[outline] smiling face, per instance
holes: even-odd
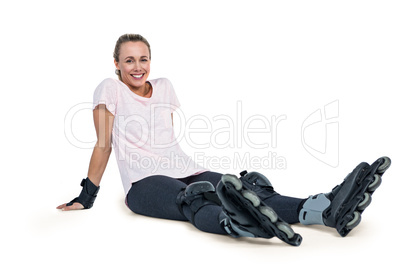
[[[141,91],[145,90],[145,84],[149,75],[150,71],[150,57],[149,50],[146,44],[140,41],[133,42],[129,41],[121,44],[119,56],[119,61],[114,61],[116,67],[120,72],[122,82],[128,86],[131,90],[136,91]]]

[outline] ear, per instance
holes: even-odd
[[[114,62],[116,69],[120,70],[119,67],[118,63],[119,64],[114,58]]]

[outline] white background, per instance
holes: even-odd
[[[25,265],[45,267],[132,267],[158,265],[244,267],[280,265],[287,267],[298,265],[337,267],[346,265],[396,263],[399,251],[393,242],[399,240],[401,173],[399,169],[402,159],[400,117],[402,111],[398,94],[402,87],[401,74],[402,69],[401,4],[397,1],[130,1],[3,1],[0,5],[1,41],[0,45],[1,73],[2,154],[0,195],[2,207],[0,229],[2,249],[0,261],[2,267],[21,267]],[[189,155],[202,152],[207,156],[222,157],[248,153],[262,158],[272,151],[286,160],[286,167],[254,169],[267,175],[279,193],[300,197],[329,191],[337,184],[361,161],[372,162],[384,154],[392,157],[393,165],[383,178],[383,184],[373,197],[373,203],[363,215],[362,223],[345,238],[339,237],[335,231],[324,227],[294,226],[295,231],[302,234],[304,241],[299,248],[290,247],[276,239],[236,239],[199,232],[188,223],[148,218],[133,214],[124,205],[124,194],[115,160],[112,156],[104,176],[97,201],[91,210],[66,213],[55,210],[56,205],[69,201],[79,193],[81,179],[86,176],[91,150],[76,147],[65,135],[65,118],[71,108],[78,104],[91,102],[94,88],[105,78],[115,76],[112,54],[117,38],[123,33],[140,33],[148,39],[152,48],[152,69],[150,78],[167,77],[173,84],[187,117],[203,114],[208,118],[223,114],[235,118],[238,101],[241,101],[243,119],[258,115],[266,117],[285,115],[287,119],[279,123],[276,148],[256,149],[242,142],[231,148],[196,148],[183,139],[181,145]],[[310,114],[336,100],[339,104],[339,116],[334,119],[340,129],[336,135],[339,145],[334,157],[340,161],[333,167],[310,155],[303,146],[301,136],[302,124]],[[76,138],[91,145],[95,140],[91,111],[87,109],[76,114],[71,126]],[[318,136],[309,142],[314,148],[325,142],[325,127],[309,134]],[[214,169],[221,172],[237,173],[249,166],[233,170],[222,166]],[[258,134],[253,138],[265,143],[267,137]]]

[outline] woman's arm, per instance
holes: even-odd
[[[106,168],[108,161],[110,155],[112,150],[111,143],[112,130],[114,118],[113,114],[112,114],[106,109],[106,105],[100,104],[93,110],[94,121],[97,137],[97,141],[93,151],[89,166],[88,173],[88,177],[95,186],[99,186],[103,174]],[[65,211],[70,210],[83,209],[84,207],[79,203],[77,202],[68,207],[67,204],[63,204],[57,207],[57,209],[61,209]]]
[[[107,163],[112,150],[111,143],[112,132],[114,117],[106,108],[105,104],[99,104],[95,109],[93,113],[94,117],[94,122],[96,130],[97,138],[97,142],[94,148],[90,162],[88,173],[88,178],[97,186],[99,186],[102,176],[106,168]]]

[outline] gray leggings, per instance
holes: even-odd
[[[216,187],[221,178],[222,174],[209,171],[200,174],[178,179],[160,175],[150,176],[132,184],[131,188],[127,195],[127,206],[135,213],[147,216],[166,219],[184,221],[191,221],[192,217],[192,213],[189,208],[183,210],[183,215],[180,211],[176,203],[177,195],[190,183],[202,181],[209,181]],[[219,219],[222,209],[219,205],[211,205],[203,206],[194,216],[194,222],[190,222],[201,231],[218,234],[226,234],[220,224]],[[298,222],[298,213],[300,205],[303,200],[301,199],[283,196],[276,193],[267,200],[262,200],[267,205],[273,207],[280,217],[289,223],[294,223]]]

